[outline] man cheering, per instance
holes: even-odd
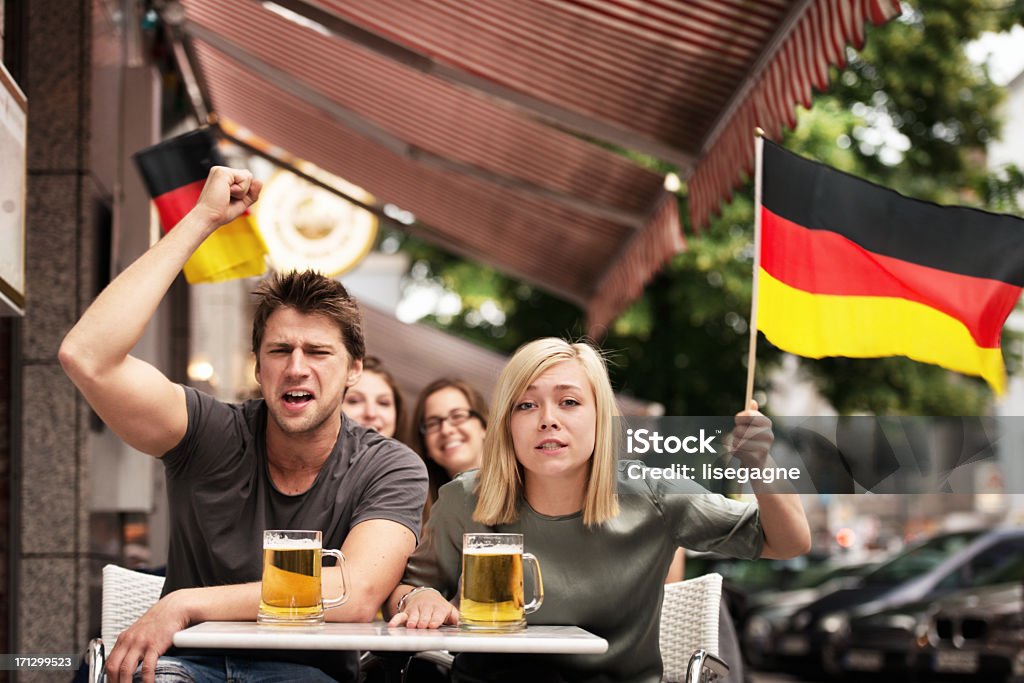
[[[110,283],[65,338],[58,355],[66,372],[104,422],[130,446],[163,460],[167,477],[171,527],[167,576],[162,599],[120,637],[106,662],[110,681],[130,681],[138,668],[143,680],[231,679],[238,671],[263,680],[355,680],[359,670],[356,653],[291,653],[272,656],[168,652],[174,632],[204,620],[255,620],[260,600],[262,532],[267,529],[321,529],[326,547],[341,547],[347,558],[349,601],[327,614],[334,621],[370,621],[401,577],[408,556],[416,545],[427,480],[422,461],[404,446],[342,417],[343,394],[360,378],[365,350],[358,307],[340,283],[310,272],[273,277],[259,288],[252,331],[257,375],[263,398],[237,405],[224,403],[190,388],[172,382],[155,367],[129,354],[184,263],[206,237],[244,212],[259,197],[260,185],[248,172],[214,166],[197,203],[179,224]],[[324,569],[325,586],[339,586],[338,567]]]

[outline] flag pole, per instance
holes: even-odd
[[[754,379],[756,366],[758,290],[761,247],[761,219],[763,148],[764,131],[759,126],[755,131],[755,200],[754,245],[751,311],[749,323],[750,338],[749,339],[746,392],[743,410],[747,409],[753,396]]]

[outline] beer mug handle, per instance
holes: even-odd
[[[323,599],[323,605],[324,609],[329,609],[340,606],[346,602],[348,597],[347,592],[347,573],[345,557],[341,551],[325,548],[322,552],[324,556],[332,556],[336,558],[340,572],[342,585],[342,593],[338,598]]]
[[[534,555],[523,552],[522,557],[524,568],[528,563],[531,569],[533,580],[533,600],[524,606],[524,614],[530,614],[540,608],[543,602],[544,594],[542,579],[538,561]]]

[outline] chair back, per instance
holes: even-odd
[[[663,681],[685,681],[691,656],[698,650],[703,650],[717,656],[719,652],[719,616],[723,577],[715,572],[692,579],[665,585],[660,626],[660,646],[663,662]]]
[[[102,569],[102,592],[101,637],[107,653],[110,651],[120,633],[131,625],[159,600],[164,582],[164,577],[146,574],[109,564]]]

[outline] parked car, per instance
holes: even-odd
[[[964,680],[1005,681],[1024,681],[1024,557],[1019,559],[991,578],[993,585],[983,589],[954,595],[939,602],[932,610],[915,664],[924,677],[960,678]]]
[[[1002,563],[1000,558],[1013,548],[1024,545],[1024,529],[1003,529],[990,531],[964,531],[939,535],[914,546],[867,574],[857,587],[835,591],[816,600],[793,614],[787,621],[777,640],[777,659],[781,669],[800,673],[811,671],[837,673],[839,654],[836,649],[850,630],[851,620],[905,606],[973,585],[977,575]]]
[[[848,629],[835,637],[829,654],[837,669],[851,674],[880,673],[905,675],[915,671],[925,662],[919,659],[919,652],[924,645],[931,615],[942,606],[960,607],[982,603],[994,604],[993,599],[1005,599],[1008,593],[1018,590],[1024,578],[1024,536],[996,544],[975,556],[958,571],[951,574],[920,600],[893,606],[873,613],[866,608],[855,609],[851,615]],[[966,662],[977,654],[966,655],[950,654],[936,660],[940,671],[959,657],[962,669],[970,668]],[[957,584],[970,584],[966,590],[949,593]],[[971,635],[976,624],[968,620],[967,629]],[[943,633],[948,622],[943,622]]]
[[[836,566],[825,563],[810,567],[798,576],[789,590],[763,591],[748,596],[748,608],[740,635],[742,652],[746,661],[755,668],[768,671],[775,667],[776,643],[779,633],[794,613],[824,595],[842,589],[857,586],[864,575],[879,563],[875,562]]]

